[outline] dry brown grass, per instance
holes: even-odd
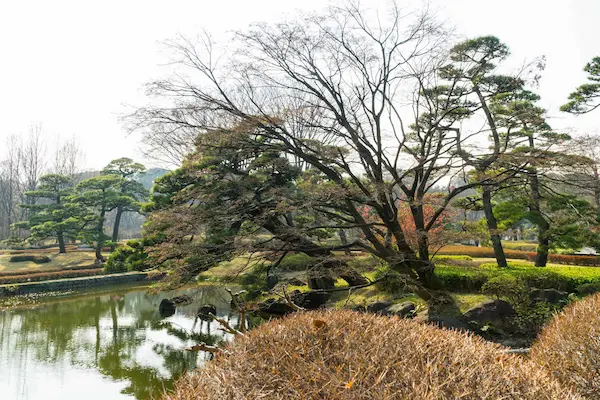
[[[531,349],[531,357],[533,361],[538,363],[559,379],[564,384],[572,387],[586,398],[593,399],[600,399],[600,293],[574,303],[567,307],[548,324],[542,331],[537,341]]]
[[[228,348],[229,354],[219,355],[196,373],[187,375],[178,382],[175,393],[165,395],[164,400],[209,399],[217,400],[258,399],[389,399],[575,399],[580,398],[563,389],[544,371],[528,360],[504,353],[501,347],[471,335],[441,329],[413,321],[345,311],[320,311],[308,313],[297,313],[284,319],[267,323],[251,331],[247,336],[236,339]]]

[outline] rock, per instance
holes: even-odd
[[[163,299],[159,305],[159,312],[162,317],[167,317],[171,316],[175,314],[176,308],[176,304],[172,301],[168,299]]]
[[[392,303],[387,301],[382,301],[378,302],[375,302],[370,304],[366,307],[367,312],[383,314],[387,314],[384,312],[388,307],[392,306]]]
[[[398,304],[394,304],[388,307],[384,310],[385,314],[390,315],[394,315],[398,316],[402,318],[414,318],[416,311],[416,305],[412,302],[408,301]]]
[[[467,324],[455,317],[450,316],[434,315],[428,315],[424,320],[424,322],[434,325],[440,328],[463,331],[468,331],[470,330]]]
[[[200,307],[197,313],[198,317],[203,320],[211,320],[212,318],[209,314],[215,315],[216,316],[217,311],[216,306],[215,306],[211,304],[207,304]]]
[[[282,316],[287,314],[293,312],[293,309],[287,304],[281,301],[276,300],[271,298],[266,300],[258,305],[258,311],[261,316],[265,318],[268,318],[272,316]]]
[[[339,277],[348,283],[349,286],[356,286],[365,285],[369,283],[368,279],[353,268],[347,265],[339,268],[337,272]]]
[[[316,309],[322,306],[329,299],[330,294],[326,292],[315,291],[301,292],[298,289],[288,294],[295,305],[311,310]],[[295,311],[282,299],[268,299],[258,305],[259,314],[266,316],[281,316]]]
[[[567,300],[569,295],[568,292],[561,291],[554,289],[531,289],[530,295],[532,302],[542,302],[554,304],[558,304],[562,302]]]
[[[315,290],[325,290],[334,288],[335,284],[335,280],[331,273],[330,269],[320,268],[313,268],[308,271],[307,275],[308,283],[309,288]]]
[[[267,287],[269,290],[275,287],[279,281],[279,279],[277,275],[269,274],[266,278]]]
[[[326,292],[312,291],[302,292],[298,291],[294,291],[292,295],[290,296],[292,301],[297,305],[306,309],[311,310],[317,309],[326,303],[330,296],[330,293]]]
[[[188,305],[192,303],[194,301],[193,300],[190,296],[186,295],[180,295],[182,296],[177,296],[172,298],[171,301],[177,305]]]
[[[514,309],[508,302],[498,299],[497,300],[489,301],[482,304],[469,310],[463,315],[463,319],[468,322],[472,322],[481,327],[490,323],[493,327],[509,331],[512,329],[512,321],[516,314]]]
[[[293,277],[294,278],[287,279],[285,282],[285,284],[292,286],[305,286],[308,284],[297,278]]]

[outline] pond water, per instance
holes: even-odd
[[[145,287],[115,287],[105,290],[39,299],[36,304],[14,307],[0,312],[0,399],[7,400],[47,400],[138,399],[159,398],[163,391],[172,388],[174,381],[186,371],[197,367],[211,356],[206,353],[187,352],[184,348],[202,341],[210,344],[229,339],[215,322],[208,323],[197,318],[195,313],[202,304],[216,305],[218,316],[227,318],[233,326],[237,323],[237,316],[231,313],[228,295],[223,288],[203,286],[154,294]],[[195,300],[191,305],[178,307],[174,315],[163,319],[158,311],[160,300],[187,293]]]

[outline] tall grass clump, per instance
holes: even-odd
[[[543,329],[537,341],[531,349],[531,357],[533,361],[541,365],[563,384],[570,386],[587,399],[600,399],[600,315],[598,311],[600,307],[600,293],[575,302],[568,306]]]
[[[219,354],[196,373],[188,374],[178,382],[174,393],[164,395],[166,400],[209,399],[338,399],[342,400],[373,399],[385,400],[400,399],[579,399],[575,395],[562,388],[551,376],[528,360],[504,353],[501,346],[489,343],[476,336],[442,329],[413,321],[353,312],[352,311],[327,311],[296,313],[283,319],[268,322],[238,338],[226,349],[227,353]]]

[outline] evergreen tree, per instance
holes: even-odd
[[[30,240],[41,241],[50,238],[55,238],[58,243],[60,253],[66,253],[65,242],[65,237],[75,237],[81,227],[81,220],[82,210],[79,204],[68,201],[73,193],[72,178],[62,175],[50,174],[41,177],[37,190],[25,192],[25,196],[34,200],[20,206],[29,210],[29,220],[18,223],[19,227],[30,230]]]
[[[581,85],[573,92],[569,95],[569,102],[561,106],[561,111],[569,112],[575,114],[583,114],[594,110],[600,106],[600,56],[594,58],[584,67],[584,71],[589,74],[588,79],[590,82]]]
[[[115,211],[115,218],[112,235],[113,246],[118,240],[119,228],[122,216],[124,212],[140,212],[140,202],[146,200],[149,194],[141,183],[133,179],[138,174],[145,172],[146,169],[144,165],[135,162],[129,158],[120,158],[112,161],[102,170],[102,175],[117,175],[124,179],[120,186],[121,200],[117,205]]]
[[[121,194],[121,187],[126,180],[119,175],[107,174],[90,178],[85,180],[80,183],[76,187],[78,194],[71,198],[72,202],[77,203],[86,207],[88,211],[83,218],[85,226],[80,235],[84,241],[94,246],[97,262],[103,262],[102,249],[104,246],[110,243],[110,237],[104,233],[104,227],[107,213],[119,207],[117,206],[136,202],[134,198]]]

